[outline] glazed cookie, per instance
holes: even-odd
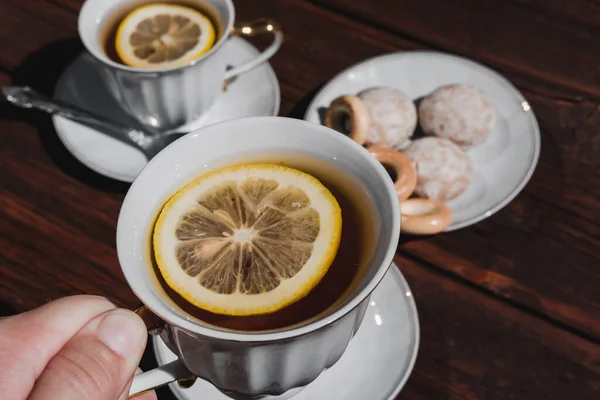
[[[384,87],[369,88],[357,95],[363,102],[369,110],[371,122],[368,137],[367,135],[366,144],[374,144],[385,147],[396,147],[403,144],[413,135],[417,121],[417,112],[413,101],[400,91],[396,89]]]
[[[475,144],[483,140],[492,130],[495,122],[496,112],[491,102],[483,92],[471,86],[463,84],[453,84],[439,88],[424,98],[419,107],[419,120],[422,130],[427,134],[449,139],[464,148]]]
[[[415,192],[419,197],[423,197],[443,202],[454,198],[461,194],[468,186],[472,173],[472,167],[468,157],[461,148],[449,140],[435,137],[426,137],[413,141],[403,152],[410,158],[415,161],[418,181]]]

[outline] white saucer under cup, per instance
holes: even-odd
[[[411,372],[415,362],[419,345],[419,321],[411,290],[396,265],[392,264],[389,271],[371,296],[370,303],[362,324],[339,361],[299,392],[291,397],[292,400],[313,400],[317,399],[338,400],[393,400],[403,387]],[[231,400],[206,381],[198,380],[191,388],[182,389],[175,382],[169,385],[177,400]],[[176,356],[170,351],[159,337],[154,337],[154,348],[158,363],[162,365],[175,360]]]
[[[67,149],[82,163],[96,172],[111,178],[127,182],[132,182],[147,162],[143,154],[132,147],[94,129],[55,115],[53,120],[56,131]],[[179,129],[180,132],[189,132],[210,124],[236,118],[255,116],[274,116],[278,114],[280,103],[280,91],[277,77],[267,61],[255,69],[238,77],[217,100],[208,113],[198,120]],[[105,88],[94,60],[83,54],[71,64],[58,82],[54,97],[104,116],[128,126],[137,126]],[[240,37],[232,37],[224,46],[221,52],[231,66],[239,65],[257,56],[258,50],[250,43]]]
[[[309,106],[304,120],[321,124],[321,114],[337,96],[357,93],[370,87],[383,86],[397,88],[414,100],[421,98],[441,86],[453,83],[470,84],[484,91],[494,104],[497,111],[496,126],[484,142],[466,151],[472,162],[474,175],[468,189],[457,198],[447,202],[453,213],[453,222],[447,231],[459,229],[476,223],[490,216],[508,204],[524,187],[532,175],[538,160],[540,148],[540,137],[538,125],[532,110],[523,96],[510,82],[494,71],[478,63],[459,57],[442,53],[417,51],[394,53],[370,59],[349,68],[337,75],[321,89]]]

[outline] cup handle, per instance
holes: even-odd
[[[250,37],[265,33],[270,33],[275,36],[271,44],[255,58],[241,65],[235,67],[227,71],[225,75],[225,81],[227,85],[238,76],[252,70],[272,57],[280,48],[283,41],[283,35],[281,27],[276,21],[271,19],[262,18],[253,21],[234,24],[231,32],[231,36],[243,36]]]
[[[146,391],[152,390],[163,386],[172,382],[177,381],[181,387],[190,387],[195,382],[196,378],[185,366],[180,360],[176,360],[151,370],[147,371],[135,376],[132,382],[128,397],[132,398]],[[164,321],[155,316],[147,307],[143,306],[134,311],[143,319],[150,335],[159,335],[164,328]]]

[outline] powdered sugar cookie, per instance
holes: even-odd
[[[415,161],[418,179],[415,193],[419,196],[443,202],[453,199],[462,193],[467,187],[470,181],[472,173],[472,167],[469,159],[462,149],[448,139],[433,137],[426,137],[414,141],[403,151],[407,156]]]
[[[471,86],[463,84],[452,84],[439,88],[424,98],[419,107],[419,120],[421,128],[426,134],[433,135],[449,139],[462,147],[468,147],[482,141],[491,131],[495,122],[496,112],[492,103],[482,91]]]
[[[406,142],[413,134],[417,121],[417,113],[416,108],[412,100],[399,90],[393,88],[383,87],[378,87],[365,90],[357,95],[362,100],[369,110],[371,122],[369,133],[367,137],[366,144],[374,144],[385,147],[396,147]]]

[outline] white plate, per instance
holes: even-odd
[[[415,362],[419,345],[419,323],[416,307],[410,288],[396,265],[392,264],[390,269],[371,297],[369,306],[362,324],[340,360],[292,398],[294,400],[312,400],[316,399],[339,400],[393,400],[403,387],[411,372]],[[207,381],[198,380],[190,389],[181,389],[175,382],[169,386],[179,400],[230,400]],[[154,349],[159,365],[173,361],[177,358],[166,346],[160,338],[154,337]]]
[[[458,197],[447,203],[453,212],[454,220],[447,232],[474,224],[490,216],[508,204],[523,188],[531,177],[538,160],[540,148],[540,137],[538,125],[532,110],[523,96],[511,83],[494,71],[470,60],[442,53],[417,51],[395,53],[373,58],[346,69],[325,85],[312,101],[305,115],[307,121],[321,123],[322,112],[336,97],[346,94],[355,94],[372,86],[385,86],[397,88],[413,99],[419,99],[440,86],[452,83],[470,84],[484,91],[495,105],[498,116],[494,130],[484,142],[467,151],[475,172],[471,183],[466,191]]]
[[[142,153],[131,147],[94,129],[55,115],[53,122],[59,137],[70,152],[82,163],[98,173],[121,181],[132,182],[147,162]],[[213,106],[209,114],[181,129],[182,132],[191,131],[210,124],[236,118],[254,116],[274,116],[278,114],[280,103],[280,90],[276,75],[267,62],[254,70],[241,76],[233,82]],[[55,97],[127,125],[131,127],[131,120],[105,88],[102,82],[96,65],[89,57],[82,55],[71,64],[58,82],[55,93]],[[243,38],[235,37],[226,43],[222,50],[227,63],[234,66],[242,63],[257,56],[258,50]]]

